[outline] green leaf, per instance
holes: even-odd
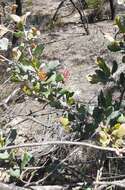
[[[114,121],[114,122],[117,121],[118,117],[122,114],[121,113],[120,111],[113,111],[107,118],[107,125]]]
[[[67,94],[68,91],[65,89],[61,89],[59,92],[62,97],[64,95]]]
[[[26,95],[31,96],[32,95],[32,91],[31,90],[28,86],[24,85],[22,89],[22,90]]]
[[[115,24],[119,27],[120,32],[125,33],[125,16],[123,15],[119,15],[121,16],[116,16],[115,20]]]
[[[68,119],[69,118],[63,117],[60,118],[60,123],[63,124],[61,125],[65,127],[69,125],[70,123]]]
[[[108,76],[110,76],[110,69],[106,64],[103,58],[99,57],[98,57],[96,61],[96,62],[100,69],[102,69],[103,72]]]
[[[0,153],[0,160],[8,160],[10,156],[8,152],[6,150],[4,153]]]
[[[112,42],[112,43],[108,45],[108,49],[113,52],[116,52],[121,50],[121,46],[120,46],[119,42],[116,41]]]
[[[111,140],[109,135],[104,131],[100,131],[99,136],[100,136],[99,140],[102,145],[102,146],[107,147],[105,146],[109,145],[110,141]]]
[[[73,97],[69,97],[67,101],[68,105],[72,105],[76,102],[75,101]]]
[[[36,82],[33,86],[33,90],[36,92],[39,92],[41,90],[41,86],[40,82]]]
[[[100,81],[99,77],[95,74],[91,75],[87,75],[86,77],[89,83],[90,82],[92,84],[97,84],[99,81],[100,83]]]
[[[78,118],[82,121],[84,120],[86,113],[85,106],[83,105],[79,105],[77,108],[78,113],[77,114]]]
[[[61,117],[60,120],[60,122],[63,128],[68,132],[70,132],[72,130],[70,126],[70,122],[68,118],[66,117]]]
[[[21,169],[23,169],[30,161],[32,157],[32,155],[30,153],[26,152],[25,152],[22,157],[21,160],[22,160],[21,165]]]
[[[93,115],[93,113],[95,106],[93,105],[89,105],[88,104],[87,109],[88,114]]]
[[[30,65],[25,65],[20,63],[18,66],[22,72],[28,73],[26,72],[30,71],[35,72],[35,69]]]
[[[34,59],[36,58],[32,59],[32,64],[33,68],[38,69],[39,69],[39,68],[41,64],[38,60],[39,59]]]
[[[125,135],[125,124],[118,124],[120,123],[116,124],[113,128],[113,130],[112,135],[118,138],[123,138]]]
[[[112,106],[112,95],[111,91],[107,91],[105,94],[106,107],[111,106]]]
[[[52,74],[44,83],[44,84],[48,84],[52,82],[56,82],[56,73]]]
[[[6,140],[6,145],[12,144],[15,140],[17,136],[17,132],[16,129],[12,129]]]
[[[46,65],[49,72],[57,70],[60,66],[61,65],[59,61],[57,60],[53,60],[55,61],[49,61],[48,65],[47,63]]]
[[[117,122],[120,123],[125,123],[125,117],[122,113],[119,118],[118,116],[118,118]]]
[[[49,102],[51,106],[57,109],[61,109],[62,107],[61,103],[59,101],[55,101],[53,100],[52,102],[52,100]]]
[[[33,54],[34,56],[39,57],[42,55],[44,49],[44,45],[42,44],[40,44],[34,49]]]
[[[14,32],[14,36],[18,38],[23,37],[24,33],[25,32],[20,31],[18,32]]]
[[[74,92],[67,91],[66,94],[66,96],[67,102],[69,98],[73,97],[74,93]]]
[[[56,77],[56,82],[60,82],[64,80],[64,78],[61,74],[57,74]]]
[[[18,73],[13,72],[11,77],[11,81],[14,82],[18,82],[22,81],[21,77],[17,74]]]
[[[117,148],[117,149],[122,147],[124,144],[124,140],[122,138],[118,138],[115,142],[114,144],[113,142],[113,147]]]
[[[120,83],[124,88],[125,84],[125,73],[122,72],[120,75],[120,79],[119,80]]]
[[[15,169],[15,170],[11,168],[10,168],[9,172],[10,176],[18,178],[20,177],[20,169]]]
[[[118,67],[118,65],[116,61],[113,61],[112,72],[111,70],[112,75],[117,71]]]
[[[99,95],[98,98],[98,106],[102,107],[106,107],[106,100],[104,96],[103,91],[101,90]]]
[[[103,114],[104,112],[102,108],[96,107],[93,109],[93,118],[94,118],[96,123],[98,123],[102,121],[103,119]]]
[[[77,108],[77,109],[79,113],[84,115],[85,113],[85,106],[83,105],[79,105]]]
[[[101,82],[105,84],[107,81],[108,83],[108,76],[103,72],[105,71],[99,70],[95,70],[96,74],[98,78],[99,82]]]
[[[49,96],[50,96],[52,92],[51,89],[46,90],[48,91],[43,92],[43,95],[46,97],[44,98],[49,98]]]

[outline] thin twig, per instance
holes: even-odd
[[[8,108],[7,104],[12,100],[13,100],[13,99],[18,92],[20,91],[20,87],[16,88],[6,99],[2,100],[2,102],[0,102],[0,107],[4,107],[6,110]]]
[[[115,176],[112,176],[108,177],[110,176],[106,177],[101,177],[101,181],[104,180],[102,181],[107,180],[113,180],[123,178],[125,178],[125,175],[116,175],[117,176],[113,175]]]
[[[28,185],[29,186],[30,185],[31,187],[31,184],[33,185],[37,185],[41,183],[42,183],[56,171],[61,164],[62,164],[71,156],[80,149],[78,148],[76,149],[72,152],[65,158],[61,161],[59,162],[61,163],[57,164],[55,168],[47,175],[43,178],[34,183],[31,183]],[[25,187],[27,187],[27,186],[26,184]]]
[[[99,160],[99,164],[101,164],[100,168],[97,170],[96,183],[94,189],[95,190],[98,188],[98,184],[97,184],[100,180],[102,176],[102,172],[104,167],[104,164],[105,160],[104,162],[103,154],[101,160]]]
[[[59,10],[63,5],[66,0],[65,0],[61,1],[61,2],[58,6],[55,13],[54,14],[54,15],[52,19],[54,21],[56,21],[57,15],[59,11]]]
[[[39,121],[39,120],[32,117],[27,117],[27,120],[30,120],[39,124],[45,127],[51,127],[42,123],[44,122]]]
[[[5,104],[8,104],[10,100],[12,100],[16,94],[20,91],[21,88],[19,87],[15,89],[4,101]]]
[[[83,13],[82,15],[81,11],[76,5],[73,0],[70,0],[70,1],[77,11],[79,13],[81,21],[87,35],[89,35],[88,22],[88,21],[84,13],[84,11],[82,11]]]
[[[31,147],[35,147],[47,145],[70,145],[70,146],[72,145],[89,147],[94,149],[106,151],[116,152],[119,151],[120,153],[124,153],[125,151],[125,149],[124,148],[120,149],[118,149],[110,147],[104,147],[92,144],[85,142],[81,142],[65,141],[42,141],[44,142],[36,143],[27,143],[16,145],[9,146],[1,148],[0,147],[0,151],[10,150],[13,149],[22,148]]]
[[[112,181],[107,181],[109,182],[105,181],[94,182],[94,184],[100,185],[104,185],[108,186],[111,185],[120,187],[125,188],[125,178],[124,180]]]
[[[27,187],[31,185],[32,184],[33,186],[34,182],[31,182],[33,176],[31,175],[28,181],[24,181],[23,179],[24,175],[27,171],[24,171],[22,177],[21,175],[21,180],[25,183],[25,187]],[[41,169],[45,167],[48,161],[47,159],[45,162],[41,167]],[[35,175],[35,172],[39,171],[38,170],[37,168],[35,171],[33,171]]]

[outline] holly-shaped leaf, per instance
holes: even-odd
[[[69,132],[71,131],[70,122],[68,118],[66,117],[61,117],[60,120],[60,122],[64,129]]]
[[[113,52],[116,52],[121,50],[121,47],[119,42],[117,41],[115,41],[113,42],[108,45],[108,49]]]
[[[21,177],[20,176],[20,169],[14,169],[10,168],[9,172],[10,176],[17,178]]]
[[[122,116],[121,114],[117,121],[119,123],[125,123],[125,117],[122,113]]]
[[[28,86],[24,85],[22,89],[22,90],[26,95],[31,96],[32,95],[32,91],[31,90]]]
[[[125,138],[125,124],[118,124],[120,123],[116,124],[113,128],[112,135],[115,136],[115,137],[120,139],[121,137],[121,140],[124,136]]]
[[[10,156],[10,155],[6,150],[4,153],[0,153],[0,160],[8,160]]]
[[[114,59],[113,64],[111,74],[113,75],[117,70],[118,69],[118,65],[116,61]]]
[[[104,145],[104,147],[108,146],[111,140],[110,135],[104,131],[100,131],[99,136],[99,140],[103,147]]]
[[[120,32],[125,33],[125,16],[123,15],[119,15],[121,16],[116,16],[115,20],[115,24],[119,27]]]
[[[32,157],[32,155],[30,153],[26,152],[25,152],[22,157],[21,160],[22,160],[21,165],[21,169],[23,169],[30,161]]]
[[[99,57],[97,57],[96,64],[100,67],[98,68],[102,69],[103,72],[108,76],[110,76],[110,69],[105,62],[103,58]]]

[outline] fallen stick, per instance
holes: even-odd
[[[125,179],[121,180],[115,181],[104,181],[94,182],[94,184],[99,185],[103,185],[107,186],[111,185],[116,187],[117,186],[118,187],[125,188]]]
[[[0,190],[29,190],[29,189],[21,187],[18,187],[13,184],[9,184],[9,185],[2,183],[0,183]]]
[[[44,142],[36,143],[26,143],[17,145],[13,145],[5,147],[0,148],[0,151],[10,150],[13,149],[22,148],[31,147],[35,147],[47,145],[66,145],[83,146],[88,147],[99,150],[108,151],[114,152],[125,153],[125,149],[124,148],[120,149],[118,149],[110,147],[104,147],[92,144],[85,142],[81,142],[65,141],[42,141]]]

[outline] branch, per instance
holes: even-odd
[[[20,187],[18,185],[18,187],[13,184],[10,184],[8,185],[0,182],[0,190],[28,190],[26,188]]]
[[[117,152],[119,151],[121,153],[125,153],[125,149],[124,148],[122,149],[118,149],[110,147],[104,147],[92,144],[85,142],[81,142],[65,141],[46,141],[44,142],[45,141],[38,143],[27,143],[16,145],[9,146],[1,148],[0,147],[0,151],[11,150],[11,149],[22,148],[31,147],[35,147],[47,145],[67,145],[82,146],[89,147],[94,149],[106,151]]]
[[[84,13],[84,9],[81,13],[81,11],[76,5],[73,0],[70,0],[70,1],[79,14],[80,15],[80,19],[84,28],[87,35],[89,35],[88,25],[88,21],[85,14]],[[83,11],[83,15],[82,13]]]
[[[8,108],[7,104],[14,99],[14,98],[18,92],[19,92],[21,88],[19,87],[15,89],[6,99],[2,100],[2,102],[0,102],[0,107],[4,107],[6,110]]]
[[[99,185],[103,185],[107,186],[111,185],[116,186],[123,188],[125,188],[125,178],[124,180],[112,181],[104,181],[98,182],[94,182],[94,184]]]
[[[27,187],[28,187],[32,185],[37,185],[44,182],[47,178],[51,176],[58,168],[58,166],[59,168],[61,164],[62,164],[70,157],[75,153],[77,152],[79,148],[76,148],[76,149],[72,151],[69,155],[65,156],[67,157],[65,158],[58,163],[51,172],[46,175],[46,176],[39,180],[35,182],[31,182],[29,185],[28,183],[24,186]]]
[[[61,1],[61,2],[58,6],[55,13],[54,14],[54,15],[52,19],[54,21],[56,21],[56,18],[60,8],[61,8],[66,0],[65,0]]]

